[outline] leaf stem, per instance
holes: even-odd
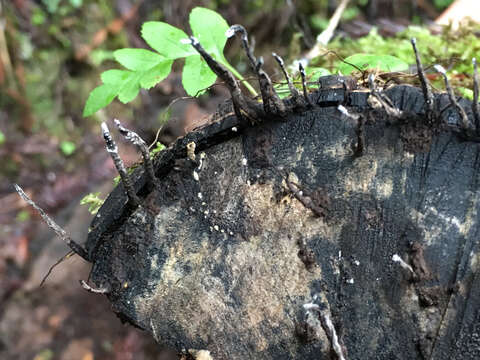
[[[236,76],[238,80],[242,82],[242,83],[249,91],[254,97],[258,96],[258,94],[248,81],[244,80],[244,79],[238,71],[226,61],[222,63],[229,71]]]

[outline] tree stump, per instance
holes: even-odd
[[[399,122],[371,104],[370,92],[341,89],[323,89],[309,95],[314,106],[290,114],[284,119],[268,119],[254,125],[240,120],[226,103],[210,124],[178,140],[154,160],[159,187],[148,186],[143,167],[131,174],[142,205],[135,208],[128,206],[122,183],[112,192],[93,221],[86,248],[93,263],[90,281],[105,291],[118,317],[151,333],[159,343],[186,352],[191,349],[208,350],[214,359],[480,359],[480,283],[479,279],[480,145],[478,137],[467,136],[460,127],[460,117],[453,106],[442,113],[436,124],[426,122],[422,90],[409,86],[395,86],[384,92],[396,109],[416,115]],[[363,117],[363,122],[344,115],[336,108],[340,104]],[[448,96],[436,94],[435,103],[439,109],[448,104]],[[472,120],[469,101],[459,102]],[[186,148],[194,142],[196,156]]]

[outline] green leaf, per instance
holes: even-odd
[[[470,100],[473,100],[473,96],[474,94],[473,90],[464,87],[460,87],[456,89],[462,96],[463,97]]]
[[[319,67],[307,67],[305,70],[308,78],[317,79],[322,76],[330,75],[331,73],[328,69]]]
[[[80,202],[80,205],[87,205],[89,206],[88,211],[93,215],[95,215],[103,204],[104,200],[99,197],[100,196],[100,192],[96,192],[94,193],[90,193],[83,197]]]
[[[83,114],[84,118],[93,114],[100,109],[107,106],[114,99],[118,92],[114,85],[108,84],[104,84],[99,86],[92,91],[89,95],[84,108]]]
[[[82,6],[83,2],[83,0],[70,0],[70,3],[73,7],[78,8]]]
[[[381,71],[390,72],[408,70],[408,64],[402,60],[396,57],[388,55],[360,54],[356,54],[346,58],[345,61],[354,65],[363,70],[372,69],[377,69]],[[356,68],[346,63],[341,63],[338,68],[341,73],[346,75],[356,70]]]
[[[144,73],[140,78],[140,85],[142,88],[149,89],[151,88],[164,79],[169,75],[173,61],[171,60],[167,60],[160,63],[148,71]]]
[[[196,7],[190,12],[189,21],[193,34],[200,42],[206,51],[211,54],[214,54],[218,61],[224,60],[223,57],[223,50],[227,40],[225,33],[229,28],[228,24],[222,16],[214,11],[200,7]]]
[[[165,148],[165,147],[161,142],[157,142],[155,148],[154,148],[150,151],[150,155],[153,156],[159,152],[164,150]]]
[[[60,146],[60,149],[65,156],[69,156],[75,152],[76,148],[76,144],[70,141],[62,141],[59,146]]]
[[[30,218],[30,214],[29,212],[25,210],[22,210],[18,212],[16,216],[16,220],[20,222],[25,222],[29,220]]]
[[[138,49],[124,48],[126,49],[121,49],[114,52],[114,56],[117,61],[126,68],[130,70],[139,71],[145,71],[150,69],[154,67],[163,61],[165,61],[165,57],[151,51],[143,49]]]
[[[59,4],[61,0],[43,0],[44,5],[48,8],[47,9],[50,13],[54,13],[57,11]]]
[[[175,59],[197,54],[196,50],[188,43],[183,43],[182,40],[189,38],[183,31],[166,23],[150,21],[143,24],[141,32],[142,37],[147,43],[151,47],[159,53],[169,59]]]
[[[132,72],[122,85],[118,93],[118,99],[123,103],[127,103],[131,101],[138,95],[140,88],[139,79],[140,81],[141,74]]]
[[[131,71],[115,69],[111,69],[113,70],[108,70],[102,73],[101,75],[101,79],[104,84],[109,84],[117,86],[121,86],[124,82],[128,80],[131,75]]]
[[[1,130],[0,132],[0,144],[1,146],[4,142],[5,143],[6,138],[3,132]]]
[[[200,95],[199,91],[208,87],[214,83],[216,79],[216,75],[212,72],[206,63],[200,55],[196,56],[191,56],[186,59],[182,75],[182,83],[184,88],[188,95],[193,96]],[[203,94],[206,91],[202,91]]]

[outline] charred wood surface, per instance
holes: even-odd
[[[480,351],[479,215],[480,211],[480,143],[471,130],[464,128],[454,107],[446,108],[435,122],[426,121],[423,91],[409,86],[396,86],[382,93],[406,116],[392,120],[385,111],[372,105],[369,91],[351,91],[346,88],[322,89],[309,95],[313,107],[293,112],[280,121],[273,118],[254,124],[236,117],[233,108],[226,104],[211,124],[187,135],[153,160],[158,186],[151,186],[143,166],[133,172],[133,186],[142,204],[136,208],[129,203],[121,183],[111,194],[92,223],[87,245],[88,255],[93,264],[90,281],[99,289],[108,289],[107,295],[119,317],[151,333],[159,343],[178,349],[209,349],[214,359],[354,359],[479,359]],[[450,102],[447,94],[433,95],[436,107],[443,110]],[[365,120],[345,116],[336,107],[341,104]],[[197,161],[187,157],[187,143],[195,143]],[[460,101],[470,121],[474,125],[470,102]],[[362,153],[356,151],[361,133]]]

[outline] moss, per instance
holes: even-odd
[[[473,85],[472,74],[473,70],[471,61],[474,56],[480,52],[480,39],[477,35],[480,30],[480,24],[469,23],[455,32],[447,26],[441,34],[433,35],[428,29],[416,26],[411,26],[393,37],[387,38],[381,36],[375,28],[365,37],[359,39],[339,38],[334,39],[328,46],[328,50],[334,52],[343,58],[359,53],[368,53],[382,55],[392,55],[410,64],[414,64],[413,52],[410,42],[411,37],[416,38],[425,67],[440,63],[447,69],[452,85],[456,88],[472,89]],[[312,65],[324,67],[336,73],[341,62],[335,54],[332,53],[312,60]],[[444,89],[443,81],[440,75],[432,72],[429,77],[434,87],[438,89]],[[462,94],[468,96],[468,92],[462,91]]]

